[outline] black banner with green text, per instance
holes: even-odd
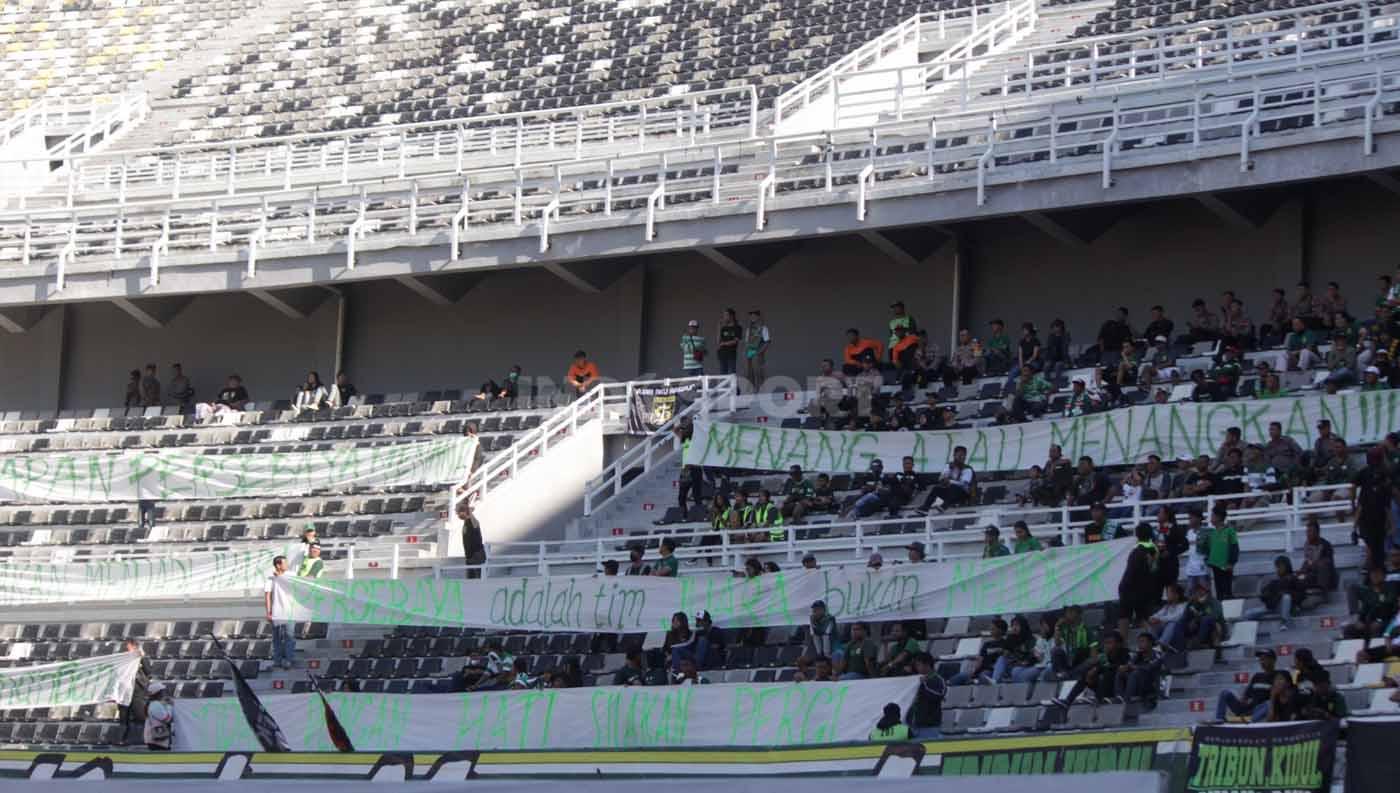
[[[1330,792],[1339,726],[1334,722],[1310,721],[1263,725],[1202,726],[1195,729],[1189,761],[1186,790],[1190,793],[1326,793]]]

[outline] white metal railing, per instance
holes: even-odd
[[[1301,65],[1339,57],[1366,57],[1382,52],[1400,52],[1400,5],[1370,0],[1343,0],[1284,11],[1272,11],[1012,49],[974,40],[986,38],[991,31],[984,30],[928,64],[874,69],[835,77],[837,101],[832,110],[832,127],[841,127],[851,119],[862,121],[878,114],[894,118],[926,116],[953,107],[964,111],[981,100],[1004,104],[1007,96],[1020,100],[1037,95],[1116,91],[1135,83],[1156,83],[1187,75],[1246,72],[1267,61],[1290,60]],[[995,20],[1013,42],[1034,25],[1034,10],[1019,6],[1016,11],[1028,17],[1017,20],[1011,12]],[[860,83],[846,87],[842,80]]]
[[[380,126],[363,130],[238,140],[219,144],[187,144],[90,154],[80,149],[59,153],[72,180],[62,196],[20,195],[22,207],[39,207],[58,199],[69,203],[69,192],[113,193],[119,202],[154,196],[177,197],[194,193],[235,195],[276,185],[286,191],[298,185],[352,183],[433,171],[461,171],[465,162],[493,159],[511,164],[578,157],[593,149],[648,150],[680,139],[709,138],[743,139],[757,134],[759,99],[754,86],[693,92],[681,95],[444,121]],[[0,166],[36,164],[34,158],[0,158]],[[0,185],[0,197],[10,193]]]
[[[651,547],[668,538],[677,544],[677,557],[700,572],[737,569],[746,558],[759,557],[795,564],[807,553],[820,554],[822,565],[864,564],[870,552],[899,550],[915,541],[924,543],[928,563],[980,557],[987,524],[1000,527],[1003,541],[1010,545],[1012,524],[1023,519],[1042,544],[1057,538],[1064,546],[1082,544],[1087,507],[1019,508],[1008,504],[920,517],[888,518],[730,530],[692,526],[583,540],[488,543],[486,564],[472,567],[488,575],[548,575],[552,569],[599,571],[605,559],[619,559],[632,546]],[[1139,521],[1155,522],[1156,509],[1166,506],[1184,526],[1189,508],[1201,508],[1208,520],[1215,503],[1227,503],[1230,523],[1240,527],[1241,550],[1291,553],[1301,548],[1307,519],[1317,518],[1325,533],[1339,541],[1350,538],[1351,522],[1337,515],[1350,512],[1349,485],[1342,484],[1191,498],[1108,504],[1110,525],[1121,525],[1130,532]],[[440,562],[434,569],[437,576],[460,576],[467,567],[455,562]]]
[[[448,176],[438,187],[417,179],[427,197],[416,218],[420,233],[451,231],[454,257],[465,232],[482,239],[501,233],[501,225],[559,202],[550,234],[567,233],[571,220],[587,222],[618,209],[645,211],[647,197],[656,189],[660,162],[669,163],[657,220],[704,199],[738,212],[758,207],[758,222],[783,193],[826,189],[827,173],[852,185],[873,156],[875,181],[866,198],[877,201],[884,189],[924,177],[940,190],[966,189],[969,176],[976,179],[984,202],[1003,170],[1009,182],[1023,179],[1015,165],[1036,162],[1042,179],[1075,170],[1089,151],[1098,162],[1091,167],[1110,176],[1146,140],[1155,158],[1172,151],[1189,160],[1238,146],[1246,129],[1250,152],[1267,145],[1276,132],[1288,133],[1288,144],[1298,141],[1292,127],[1307,126],[1314,137],[1363,139],[1366,115],[1386,112],[1385,98],[1396,96],[1399,53],[1339,64],[1297,66],[1286,59],[1271,60],[1272,68],[1153,86],[1065,106],[1053,101],[1034,102],[989,120],[982,111],[943,114],[936,121],[883,122],[868,129],[764,138],[548,164],[483,168],[463,177]],[[276,192],[209,205],[164,201],[129,203],[124,210],[130,224],[144,214],[150,227],[168,210],[182,214],[169,242],[171,250],[217,250],[247,237],[262,224],[264,200],[281,210],[268,235],[280,243],[336,244],[360,214],[351,196],[363,195],[385,207],[370,212],[370,231],[406,220],[411,186],[406,182],[387,182],[372,189]],[[109,220],[96,209],[0,213],[0,224],[23,222],[31,260],[55,259],[76,216],[80,266],[114,246]],[[154,242],[155,232],[131,230],[123,244],[144,251]],[[0,261],[16,259],[14,243],[0,250]],[[21,228],[10,226],[11,240],[20,237]]]
[[[11,139],[25,131],[36,127],[69,126],[88,123],[98,117],[100,110],[113,102],[110,97],[101,96],[78,100],[71,100],[55,97],[43,97],[16,116],[0,123],[0,148],[4,147]]]

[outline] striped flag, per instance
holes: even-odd
[[[322,689],[318,678],[308,672],[308,676],[320,699],[323,706],[325,723],[329,739],[339,752],[355,752],[354,747],[347,733],[340,722]]]

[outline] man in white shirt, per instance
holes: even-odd
[[[941,477],[939,483],[933,487],[920,510],[925,515],[931,508],[941,512],[950,507],[956,508],[967,503],[970,497],[975,478],[975,472],[966,463],[967,449],[963,446],[957,446],[953,452],[953,459]]]
[[[274,619],[275,607],[283,605],[283,599],[287,597],[285,590],[286,581],[282,578],[287,572],[287,560],[285,556],[279,555],[273,559],[273,574],[265,581],[264,594],[266,617],[272,624],[272,664],[290,671],[293,665],[295,648],[294,622],[279,622]]]

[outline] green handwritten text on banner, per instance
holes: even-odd
[[[361,486],[379,489],[395,486],[451,483],[462,479],[474,454],[476,439],[466,435],[369,447],[346,446],[325,451],[212,454],[192,449],[6,455],[0,458],[0,500],[28,502],[55,501],[70,503],[277,496],[292,497],[319,490],[342,491]]]
[[[1316,439],[1315,426],[1318,419],[1330,419],[1333,432],[1351,443],[1377,442],[1400,425],[1400,389],[1329,396],[1313,396],[1284,399],[1139,406],[1073,417],[1022,424],[948,431],[870,433],[779,428],[768,425],[696,421],[694,439],[684,452],[685,464],[776,471],[798,465],[808,471],[848,472],[865,470],[873,459],[882,459],[888,468],[907,455],[913,457],[917,471],[940,473],[958,445],[967,448],[969,465],[980,471],[1019,471],[1045,462],[1050,445],[1059,445],[1070,460],[1087,455],[1103,466],[1143,462],[1150,453],[1169,459],[1215,453],[1228,427],[1240,427],[1245,443],[1268,443],[1268,423],[1278,421],[1284,433],[1306,447]]]
[[[8,562],[0,565],[0,605],[11,606],[22,604],[130,600],[153,597],[167,597],[260,590],[264,580],[271,574],[272,560],[278,554],[300,553],[300,549],[252,549],[192,553],[166,557],[130,556],[61,564]]]
[[[140,659],[138,653],[122,653],[51,664],[0,669],[0,709],[80,706],[113,702],[124,705],[130,703],[134,681]]]
[[[915,677],[831,683],[615,687],[420,695],[333,693],[327,696],[358,751],[397,751],[579,749],[733,746],[742,747],[790,746],[865,740],[889,701],[906,708],[912,703],[918,682]],[[245,751],[259,748],[235,700],[176,702],[175,749],[186,751]],[[296,751],[334,751],[326,733],[323,709],[314,695],[266,696],[263,701]]]
[[[287,596],[276,599],[278,620],[378,625],[461,626],[565,632],[664,630],[673,613],[707,610],[722,627],[801,625],[808,621],[811,602],[822,599],[837,620],[886,620],[1028,612],[1113,599],[1133,540],[1118,540],[990,559],[968,559],[935,564],[897,565],[878,571],[855,567],[787,571],[750,578],[688,574],[679,578],[572,576],[489,579],[338,580],[285,577],[277,580]]]

